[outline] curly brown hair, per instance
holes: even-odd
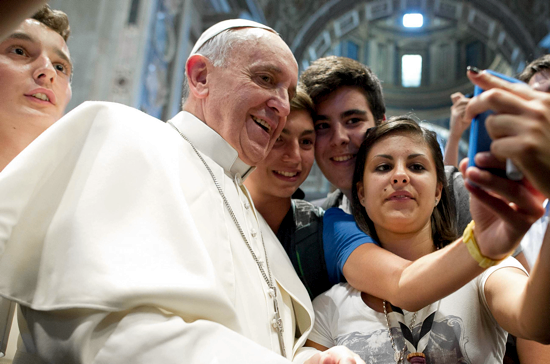
[[[329,56],[315,60],[303,73],[300,80],[316,106],[326,97],[336,91],[341,87],[349,86],[359,88],[365,96],[371,111],[375,119],[375,124],[379,125],[384,118],[386,110],[383,96],[381,83],[368,66],[350,58],[334,56]]]
[[[69,20],[67,14],[62,11],[58,10],[52,10],[48,5],[44,5],[37,13],[32,16],[32,18],[44,24],[59,34],[67,43],[70,33],[70,29]]]
[[[518,77],[521,81],[528,83],[535,74],[544,70],[550,69],[550,54],[547,54],[531,62]]]
[[[305,91],[302,84],[299,83],[294,98],[290,100],[290,107],[291,111],[301,111],[303,110],[307,112],[311,115],[315,114],[314,113],[314,106],[313,102],[310,97]]]

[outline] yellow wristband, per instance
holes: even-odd
[[[474,235],[475,222],[471,221],[468,225],[464,231],[463,236],[463,242],[465,243],[470,254],[476,262],[478,262],[479,266],[485,269],[486,268],[496,265],[503,261],[505,259],[499,260],[494,260],[489,258],[482,255]]]

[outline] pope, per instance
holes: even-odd
[[[278,240],[256,210],[243,183],[256,164],[267,155],[284,126],[297,83],[298,66],[289,48],[271,28],[242,19],[221,22],[203,32],[186,63],[186,89],[183,110],[166,124],[127,106],[102,102],[85,103],[58,121],[12,161],[0,174],[0,295],[20,303],[22,332],[27,332],[20,355],[27,362],[100,363],[284,363],[288,362],[331,363],[363,363],[356,355],[341,347],[322,353],[302,346],[314,323],[310,299]]]

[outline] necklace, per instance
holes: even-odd
[[[404,362],[404,355],[406,351],[407,347],[406,345],[400,350],[397,349],[392,335],[391,333],[391,329],[387,312],[386,305],[386,300],[383,300],[383,309],[388,329],[388,333],[394,353],[394,359],[396,363],[397,364],[405,363]],[[409,326],[413,327],[416,319],[417,313],[415,311],[411,320],[411,325]]]
[[[401,327],[402,334],[405,341],[405,345],[402,350],[397,350],[391,332],[388,315],[386,308],[386,302],[384,299],[383,304],[384,313],[388,330],[388,334],[390,338],[392,346],[395,352],[394,357],[397,364],[404,363],[404,355],[408,347],[410,352],[405,359],[412,364],[425,364],[426,362],[424,351],[428,345],[431,334],[431,330],[434,322],[436,313],[439,309],[441,303],[440,299],[435,305],[431,304],[426,307],[427,311],[427,315],[422,324],[417,337],[413,337],[413,328],[418,312],[414,313],[411,321],[410,328],[406,325],[404,312],[401,308],[392,306],[393,311],[402,316],[402,321],[398,320]]]
[[[286,352],[283,337],[283,323],[280,314],[277,298],[277,292],[274,286],[263,237],[260,233],[266,264],[267,274],[248,241],[239,222],[238,221],[220,185],[211,169],[190,140],[170,121],[166,122],[174,128],[185,141],[187,141],[201,161],[209,173],[224,203],[244,242],[257,265],[269,289],[268,292],[273,302],[275,314],[272,323],[273,328],[277,331],[279,340],[280,348],[282,356],[286,357]]]

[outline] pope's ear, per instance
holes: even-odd
[[[208,94],[208,74],[212,66],[209,60],[205,57],[199,54],[195,54],[189,58],[186,64],[186,71],[189,87],[190,92],[197,98],[205,98]]]

